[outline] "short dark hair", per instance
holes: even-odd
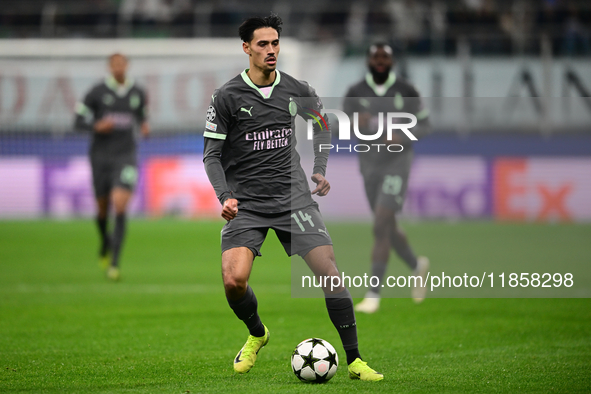
[[[238,31],[240,38],[245,42],[251,42],[254,36],[254,31],[260,28],[270,27],[276,30],[279,36],[282,30],[281,26],[283,23],[281,18],[276,14],[272,13],[268,16],[264,17],[252,17],[245,20],[240,26]]]
[[[108,63],[110,64],[115,58],[120,57],[126,61],[127,63],[128,61],[128,60],[126,56],[119,52],[118,52],[111,54],[108,58]]]
[[[393,48],[386,42],[381,41],[379,42],[373,43],[373,44],[369,46],[367,52],[367,56],[369,57],[373,55],[377,49],[383,48],[384,49],[393,57],[394,53],[393,52]]]

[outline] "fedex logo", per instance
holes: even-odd
[[[572,159],[568,158],[558,159],[537,158],[533,159],[517,158],[502,158],[495,161],[493,171],[493,201],[495,217],[501,220],[563,221],[568,222],[574,220],[591,219],[591,205],[589,201],[591,194],[591,167],[588,159]]]

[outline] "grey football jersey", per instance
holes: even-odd
[[[406,112],[417,116],[417,126],[428,126],[429,111],[424,105],[416,88],[410,83],[398,77],[392,72],[386,82],[379,89],[375,84],[372,75],[368,73],[364,79],[348,89],[344,103],[344,111],[348,114],[355,112],[368,112],[374,115],[379,113],[398,112]],[[404,150],[399,153],[389,152],[385,149],[375,150],[358,154],[361,169],[364,174],[369,173],[390,163],[394,163],[400,159],[400,155],[412,155],[412,143],[404,136]],[[413,134],[419,138],[421,135],[412,130]]]
[[[263,213],[277,213],[307,206],[313,202],[305,173],[300,164],[300,157],[295,148],[297,142],[294,131],[295,116],[299,114],[305,117],[302,102],[313,102],[314,110],[320,111],[322,105],[314,90],[307,84],[277,70],[275,82],[269,87],[257,87],[249,78],[246,70],[214,91],[206,116],[205,138],[224,140],[221,156],[221,162],[229,189],[240,204],[240,208]],[[324,167],[318,171],[324,174]]]
[[[114,159],[134,155],[136,151],[136,139],[133,133],[138,124],[146,120],[147,116],[147,99],[144,90],[134,84],[133,80],[127,79],[124,85],[119,85],[112,77],[108,77],[103,82],[96,85],[89,91],[82,102],[77,103],[76,114],[87,121],[88,126],[99,120],[108,117],[114,121],[114,128],[112,132],[103,134],[93,133],[90,148],[91,155],[97,159]]]

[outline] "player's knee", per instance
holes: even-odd
[[[314,249],[304,256],[304,259],[313,272],[318,276],[326,277],[339,276],[340,274],[337,266],[333,248],[332,245],[324,245],[326,246],[321,246]]]
[[[127,207],[127,200],[124,196],[118,195],[116,195],[113,199],[113,205],[116,212],[121,213],[125,212]]]
[[[97,199],[97,213],[99,218],[103,219],[107,217],[109,209],[109,202],[108,198],[104,197],[101,197]]]
[[[374,237],[377,239],[387,239],[390,234],[391,228],[390,224],[385,220],[383,219],[376,219],[374,223],[373,228]]]
[[[244,295],[246,291],[248,286],[247,281],[239,278],[232,277],[228,277],[224,276],[224,285],[225,291],[228,296],[233,299],[237,299]]]
[[[108,210],[106,209],[99,209],[97,215],[99,219],[106,219],[108,215]]]
[[[336,265],[336,263],[334,260],[330,263],[323,267],[322,272],[319,272],[320,275],[326,278],[327,277],[331,278],[334,277],[339,277],[340,275],[339,271]]]
[[[384,208],[380,206],[377,210],[375,216],[373,228],[374,236],[378,239],[387,239],[396,228],[396,220],[394,212],[389,209]]]

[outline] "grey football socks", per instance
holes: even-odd
[[[347,363],[349,364],[357,358],[361,358],[359,353],[358,346],[356,323],[352,299],[349,291],[346,289],[339,293],[330,295],[325,295],[325,300],[328,313],[331,320],[338,332],[347,355]]]
[[[111,265],[114,267],[119,267],[119,259],[122,246],[126,231],[126,214],[117,214],[115,220],[115,225],[113,233],[112,244],[112,261]]]
[[[376,294],[379,294],[380,292],[383,281],[387,268],[387,262],[372,262],[372,276],[379,278],[379,282],[377,286],[373,286],[371,287],[371,291]]]
[[[110,247],[109,237],[107,231],[107,218],[102,218],[97,216],[96,221],[97,226],[101,240],[100,257],[105,257]]]
[[[227,301],[237,317],[244,322],[249,330],[250,335],[257,337],[261,337],[265,335],[265,330],[257,311],[258,307],[258,301],[251,287],[249,285],[245,294],[238,300],[234,301],[227,298]]]

